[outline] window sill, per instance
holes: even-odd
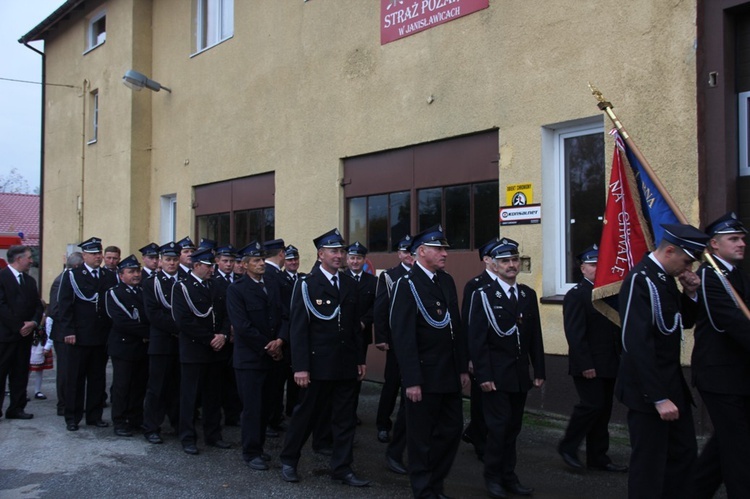
[[[228,40],[232,39],[234,35],[232,35],[217,42],[215,43],[207,46],[203,48],[198,50],[190,55],[189,57],[192,58],[200,54],[209,50],[214,47],[223,43]]]
[[[105,40],[100,43],[91,47],[84,51],[82,55],[86,55],[87,54],[106,43],[106,40]]]

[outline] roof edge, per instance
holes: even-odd
[[[24,44],[34,41],[43,40],[45,33],[55,26],[59,22],[72,11],[87,0],[67,0],[51,14],[40,23],[20,38],[18,40],[19,43]]]

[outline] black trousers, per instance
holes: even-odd
[[[246,462],[262,455],[266,437],[266,428],[268,424],[271,410],[271,404],[275,402],[276,389],[275,380],[270,369],[235,369],[236,381],[242,400],[243,407],[248,409],[242,411],[241,420],[242,444],[242,457]]]
[[[56,372],[57,411],[64,411],[65,405],[65,388],[67,369],[67,345],[62,341],[54,341],[54,348],[57,359]]]
[[[233,364],[233,344],[227,343],[229,346],[229,357],[222,362],[221,392],[222,406],[224,417],[224,425],[230,424],[235,425],[239,423],[243,405],[238,391],[238,387]]]
[[[106,345],[87,346],[75,345],[67,345],[67,361],[65,395],[65,419],[67,424],[79,424],[85,412],[86,424],[94,423],[102,419],[104,397],[106,384],[106,377],[107,349]]]
[[[197,437],[194,418],[199,396],[202,404],[202,418],[205,443],[210,444],[222,439],[221,428],[221,394],[220,383],[223,361],[216,361],[207,363],[181,363],[181,370],[179,427],[179,438],[183,446],[196,443]]]
[[[700,394],[704,401],[714,427],[714,433],[701,454],[696,467],[694,492],[696,497],[712,497],[723,479],[729,499],[750,497],[750,476],[747,467],[750,462],[750,396],[713,393],[701,390]]]
[[[609,447],[609,437],[608,426],[612,410],[612,405],[615,381],[613,378],[599,378],[587,379],[581,376],[574,376],[573,380],[580,400],[575,406],[567,427],[566,432],[559,445],[559,449],[575,456],[582,441],[586,439],[586,453],[588,466],[604,466],[612,462],[607,455]]]
[[[144,355],[143,359],[135,360],[128,360],[112,357],[113,373],[112,385],[111,412],[112,419],[115,429],[140,429],[143,423],[143,414],[144,400],[148,378],[148,357]]]
[[[408,469],[414,498],[433,498],[444,493],[444,480],[449,472],[456,455],[463,427],[462,398],[460,392],[450,393],[423,393],[421,402],[405,401],[406,411]]]
[[[27,387],[29,375],[29,361],[31,349],[31,335],[12,342],[0,342],[0,388],[0,416],[4,400],[6,381],[7,380],[10,397],[9,405],[6,411],[6,415],[13,415],[24,410],[27,403]]]
[[[523,415],[527,392],[514,392],[494,391],[492,392],[483,392],[483,408],[488,431],[486,450],[484,456],[485,469],[484,474],[486,480],[504,484],[517,484],[519,480],[515,472],[517,460],[517,438],[521,430]]]
[[[402,387],[400,401],[395,422],[391,436],[391,440],[388,444],[386,451],[386,455],[402,463],[407,444],[406,431],[406,400],[405,391]]]
[[[308,387],[300,391],[300,400],[294,411],[286,433],[283,449],[280,455],[281,463],[297,467],[301,454],[301,450],[309,437],[317,420],[316,416],[330,406],[331,410],[330,426],[333,442],[333,453],[330,463],[334,478],[340,478],[351,472],[353,457],[352,450],[356,425],[355,406],[354,405],[357,379],[345,380],[321,380],[313,379]]]
[[[471,419],[464,432],[464,433],[472,442],[478,456],[482,457],[486,451],[488,427],[485,421],[483,406],[483,398],[482,391],[473,374],[470,378],[471,382],[470,389],[470,415]]]
[[[630,409],[627,416],[631,443],[631,453],[628,483],[628,496],[632,499],[655,498],[683,498],[690,497],[690,478],[696,459],[696,443],[691,408],[686,404],[679,404],[679,420],[669,422],[661,420],[657,412],[641,412]]]
[[[274,367],[269,371],[268,376],[272,391],[268,403],[270,404],[269,411],[269,417],[267,423],[273,426],[277,426],[281,424],[284,418],[284,386],[286,382],[289,368],[288,360],[284,359],[274,363]]]
[[[179,427],[180,387],[180,364],[178,355],[149,355],[149,374],[144,402],[144,429],[146,434],[160,433],[160,427],[166,415],[171,425],[176,431]]]
[[[386,350],[386,359],[384,371],[384,381],[379,400],[376,419],[376,423],[378,431],[383,430],[390,431],[393,426],[391,415],[393,413],[401,384],[399,368],[395,354],[392,350]]]

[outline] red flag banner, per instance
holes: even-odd
[[[619,325],[619,317],[616,307],[616,300],[623,281],[629,272],[652,247],[650,240],[645,237],[647,228],[640,210],[641,204],[633,173],[623,159],[624,145],[619,135],[614,132],[615,144],[611,175],[609,184],[604,223],[599,249],[597,269],[592,297],[594,307],[611,320]]]

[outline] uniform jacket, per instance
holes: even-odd
[[[35,321],[38,325],[41,320],[43,309],[38,293],[36,282],[29,274],[23,272],[23,286],[21,286],[10,268],[10,266],[0,270],[0,342],[14,342],[24,340],[30,342],[33,335],[21,336],[20,331],[25,321]]]
[[[405,275],[409,271],[400,263],[398,265],[381,273],[378,278],[375,295],[375,300],[373,306],[374,340],[376,344],[387,343],[391,348],[392,342],[389,321],[389,316],[392,292],[394,286],[398,279]]]
[[[292,358],[292,367],[294,372],[309,371],[311,379],[332,380],[355,379],[358,375],[357,366],[366,364],[362,351],[362,338],[359,321],[361,315],[355,281],[345,274],[339,271],[339,289],[334,288],[320,269],[316,268],[313,272],[299,279],[293,291],[290,320],[290,343]],[[326,320],[314,315],[316,313],[323,317],[330,317],[340,304],[340,316],[334,316]],[[312,311],[308,309],[303,296],[306,292]]]
[[[148,350],[148,355],[179,355],[178,339],[179,329],[172,316],[171,304],[172,296],[172,289],[175,281],[160,269],[142,283],[142,287],[145,311],[146,316],[150,324]]]
[[[563,314],[565,335],[569,346],[569,374],[575,376],[582,376],[583,371],[595,368],[597,377],[606,378],[615,378],[617,374],[621,349],[621,329],[605,317],[594,308],[592,302],[592,295],[593,285],[588,279],[584,279],[566,294],[563,303]]]
[[[468,357],[466,349],[466,339],[462,330],[455,283],[450,275],[442,271],[437,272],[439,285],[431,281],[422,269],[415,263],[411,270],[395,284],[392,298],[390,314],[390,324],[395,353],[401,372],[403,387],[421,386],[422,393],[455,393],[461,390],[460,373],[468,373]],[[409,283],[413,283],[424,308],[431,318],[439,322],[445,319],[446,313],[450,312],[451,319],[448,325],[442,328],[437,328],[430,325],[420,312]]]
[[[201,282],[191,274],[173,286],[172,295],[172,315],[179,329],[179,340],[180,362],[185,363],[205,363],[219,361],[223,359],[221,352],[215,352],[210,344],[216,334],[228,334],[228,329],[223,322],[225,318],[215,305],[214,300],[213,284],[210,279]],[[190,308],[189,303],[193,304],[195,312]],[[196,313],[206,316],[200,318]]]
[[[679,408],[693,402],[680,365],[681,339],[681,328],[675,324],[675,315],[681,312],[683,328],[693,327],[698,304],[679,292],[674,278],[668,275],[653,261],[647,256],[627,275],[619,294],[619,311],[621,320],[623,350],[615,393],[619,400],[629,408],[643,412],[656,412],[654,402],[669,399]],[[652,304],[649,289],[651,285],[658,296],[664,323],[662,327],[675,330],[670,334],[664,334],[652,318]]]
[[[532,386],[529,367],[533,368],[533,379],[545,379],[544,351],[537,298],[535,291],[524,284],[518,284],[517,306],[513,306],[497,281],[493,279],[491,283],[480,288],[473,293],[469,315],[469,343],[470,357],[474,366],[474,376],[479,384],[494,380],[497,390],[507,392],[519,392],[528,391]],[[510,334],[503,336],[492,327],[495,323],[499,330]],[[487,298],[488,311],[485,307],[483,296]]]
[[[234,349],[233,366],[238,369],[271,369],[276,362],[266,353],[265,346],[271,341],[280,337],[288,344],[288,318],[283,313],[280,292],[277,281],[264,279],[265,289],[248,276],[230,285],[227,291],[227,310],[234,332]]]
[[[363,271],[360,275],[360,281],[356,280],[351,272],[348,269],[345,273],[354,279],[356,284],[356,289],[359,296],[359,306],[362,311],[360,322],[365,326],[362,328],[363,342],[367,345],[372,344],[373,340],[373,310],[378,279],[373,275]]]
[[[98,346],[107,344],[111,324],[111,320],[105,310],[105,292],[117,284],[117,279],[112,272],[104,268],[99,268],[99,278],[95,279],[84,265],[64,272],[58,295],[58,302],[57,323],[60,329],[59,334],[62,338],[72,335],[76,336],[76,345],[83,346]],[[74,291],[74,284],[80,292],[80,296]]]
[[[105,308],[112,321],[112,326],[109,337],[108,352],[111,357],[131,361],[146,359],[148,349],[149,323],[145,311],[142,289],[138,286],[132,288],[122,282],[105,293]]]
[[[229,325],[229,320],[227,310],[227,290],[231,284],[216,270],[211,278],[215,309],[217,313],[217,317],[221,317],[225,323],[226,334],[231,334],[231,330],[228,329]],[[233,343],[228,341],[218,354],[219,357],[227,361],[231,367],[233,352]]]
[[[461,314],[464,331],[468,331],[469,315],[471,304],[472,296],[474,292],[481,287],[490,284],[495,280],[493,279],[486,270],[477,276],[469,280],[466,284],[463,291]]]
[[[750,377],[750,322],[734,303],[715,272],[708,264],[704,263],[700,268],[698,274],[701,279],[701,286],[698,291],[700,298],[695,334],[695,342],[692,358],[692,382],[697,388],[714,393],[744,395],[750,395],[750,385],[747,381]],[[729,273],[724,265],[717,259],[717,263],[746,305],[750,305],[750,280],[745,273],[735,267],[735,271]]]

